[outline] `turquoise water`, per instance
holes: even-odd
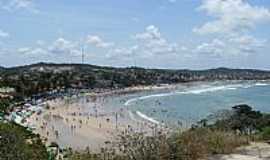
[[[231,109],[232,106],[239,104],[247,104],[251,106],[255,109],[264,112],[270,112],[270,82],[252,82],[220,82],[197,84],[186,86],[181,86],[174,90],[148,92],[142,93],[138,93],[126,96],[118,105],[126,107],[131,113],[132,118],[139,118],[148,120],[157,123],[164,122],[170,124],[175,124],[179,121],[188,124],[196,122],[201,119],[206,117],[211,114],[224,109]]]

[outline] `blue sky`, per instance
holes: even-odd
[[[174,68],[181,69],[185,68],[198,69],[222,67],[270,69],[269,41],[270,37],[270,0],[128,0],[60,0],[56,1],[50,0],[0,0],[0,66],[12,66],[35,63],[40,61],[62,63],[81,63],[81,51],[84,47],[85,63],[101,65],[118,66],[140,66],[150,68]]]

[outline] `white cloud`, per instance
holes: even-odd
[[[103,41],[99,36],[93,35],[88,35],[86,39],[86,43],[91,44],[89,45],[93,45],[98,48],[106,48],[111,47],[115,44],[114,43],[108,42]]]
[[[80,56],[81,54],[80,46],[79,46],[77,42],[74,42],[67,40],[63,38],[59,38],[54,41],[48,44],[43,41],[40,40],[36,42],[36,45],[32,47],[23,47],[19,48],[16,50],[17,52],[18,53],[29,56],[53,56],[51,55],[56,56],[62,57],[65,56]]]
[[[58,39],[54,41],[52,45],[48,47],[48,51],[52,53],[59,54],[73,54],[77,55],[80,54],[80,50],[78,44],[76,42],[72,42],[63,38],[58,38]]]
[[[17,50],[19,53],[23,53],[24,54],[32,50],[30,49],[32,48],[26,47],[21,47],[23,48],[18,48]]]
[[[186,46],[182,46],[179,48],[183,51],[188,51],[188,48]]]
[[[43,41],[37,41],[36,46],[30,47],[22,47],[17,49],[17,52],[26,55],[48,55],[55,54],[59,56],[68,55],[80,55],[81,53],[80,48],[77,42],[73,42],[65,39],[63,38],[59,38],[47,45],[44,44],[47,44]]]
[[[48,51],[42,48],[34,48],[30,53],[30,54],[35,55],[47,55],[48,53]]]
[[[131,47],[117,47],[110,50],[109,51],[106,55],[106,58],[132,58],[130,57],[134,58],[134,56],[137,56],[138,47],[139,46],[135,45]]]
[[[270,20],[270,13],[269,9],[262,7],[256,6],[252,6],[247,2],[243,0],[203,0],[202,4],[199,8],[199,10],[204,11],[211,17],[215,18],[215,20],[207,22],[200,27],[196,27],[193,31],[200,34],[222,33],[228,33],[241,32],[249,29],[255,27],[256,24],[265,22]]]
[[[208,15],[215,19],[204,23],[201,27],[197,27],[193,29],[194,32],[203,35],[210,35],[214,38],[208,42],[202,43],[196,47],[193,51],[196,53],[201,53],[208,54],[212,56],[245,56],[250,54],[259,52],[261,48],[265,47],[266,40],[261,40],[253,36],[252,37],[251,29],[256,29],[256,27],[259,23],[263,23],[270,22],[270,10],[266,8],[257,6],[253,6],[246,1],[242,0],[203,0],[201,5],[199,8],[200,11],[205,11]]]
[[[158,39],[156,40],[161,39],[161,34],[159,30],[156,26],[152,25],[151,25],[147,27],[146,26],[145,32],[136,34],[135,37],[136,39],[141,40],[145,40],[156,39]]]
[[[6,32],[0,29],[0,38],[8,38],[10,36],[9,33]]]
[[[48,53],[49,52],[45,49],[41,48],[39,48],[23,47],[22,48],[18,48],[17,51],[17,52],[21,54],[34,56],[47,55]]]
[[[146,27],[144,32],[135,34],[133,37],[135,40],[135,44],[134,44],[129,47],[114,46],[114,47],[110,49],[106,55],[107,58],[112,58],[120,60],[126,59],[124,60],[131,59],[129,60],[136,58],[145,60],[151,58],[151,59],[155,57],[156,56],[162,56],[175,55],[179,50],[183,51],[188,48],[182,47],[181,48],[175,43],[169,43],[162,35],[157,27],[153,25],[150,25]]]
[[[229,42],[233,43],[231,44],[235,44],[237,45],[240,52],[248,54],[252,53],[256,53],[257,51],[258,50],[262,48],[266,47],[267,40],[260,40],[253,37],[249,35],[242,35],[244,36],[236,37],[229,39]]]
[[[35,8],[34,0],[0,0],[0,3],[2,7],[2,9],[4,9],[13,12],[11,11],[22,10],[26,10],[36,13],[40,12]]]
[[[139,33],[135,35],[135,39],[137,40],[139,44],[138,45],[141,50],[146,54],[152,55],[161,54],[167,54],[176,53],[178,49],[178,45],[175,43],[170,43],[164,38],[162,36],[159,30],[156,26],[152,25],[151,25],[147,27],[143,33]]]
[[[209,42],[198,45],[194,50],[195,53],[204,54],[206,54],[212,56],[220,57],[237,56],[241,56],[245,55],[246,56],[256,52],[262,48],[265,47],[267,41],[265,40],[259,40],[249,35],[242,35],[244,36],[237,37],[233,37],[229,39],[215,39]]]
[[[242,35],[244,36],[239,36],[230,38],[229,40],[230,42],[239,44],[241,46],[247,46],[260,47],[264,47],[266,42],[268,41],[266,40],[262,40],[256,39],[256,38],[249,35]]]
[[[197,46],[195,50],[193,51],[196,53],[202,54],[206,54],[214,56],[223,56],[221,55],[225,54],[226,46],[224,42],[218,39],[214,39],[214,40],[208,43],[203,43]]]
[[[133,37],[135,40],[135,44],[134,44],[129,47],[124,47],[114,46],[116,47],[110,49],[106,55],[106,58],[112,59],[116,59],[120,61],[125,60],[132,60],[136,59],[140,60],[140,62],[144,63],[150,59],[151,59],[159,57],[166,57],[175,56],[178,52],[182,51],[186,51],[188,49],[185,47],[180,47],[175,43],[169,43],[167,39],[163,37],[158,27],[157,27],[153,25],[150,25],[146,27],[144,32],[135,34]]]
[[[42,40],[38,40],[37,39],[36,44],[40,46],[44,46],[46,43]]]

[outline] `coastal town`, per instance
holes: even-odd
[[[119,0],[0,0],[0,160],[270,160],[270,29],[270,0]]]

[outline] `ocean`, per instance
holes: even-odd
[[[159,124],[163,123],[171,125],[176,125],[180,123],[188,126],[195,123],[200,120],[208,117],[221,111],[231,109],[234,105],[243,104],[247,104],[251,106],[256,110],[263,112],[270,112],[270,81],[226,81],[218,82],[200,82],[189,84],[180,85],[173,90],[167,90],[149,91],[115,97],[114,97],[109,101],[110,105],[121,107],[128,109],[130,118],[138,121],[143,119],[153,123]]]

